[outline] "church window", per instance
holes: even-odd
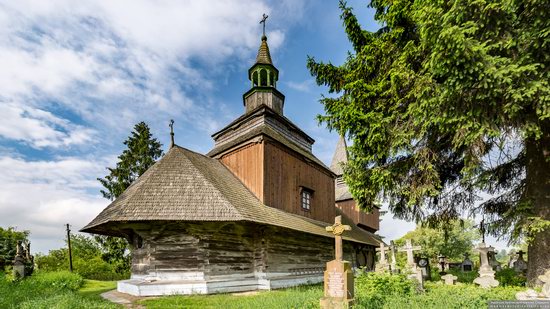
[[[301,206],[303,210],[310,210],[311,208],[311,206],[313,191],[309,189],[302,187],[301,190],[300,194],[301,202]]]

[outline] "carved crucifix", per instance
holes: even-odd
[[[263,24],[263,36],[265,36],[265,30],[266,20],[268,17],[269,16],[264,13],[262,19],[262,20],[258,23]]]
[[[335,216],[335,223],[331,226],[326,227],[326,231],[328,232],[332,232],[335,237],[335,260],[340,261],[342,261],[343,257],[342,237],[340,236],[342,235],[344,231],[348,231],[352,228],[348,225],[343,225],[341,222],[341,216],[337,216],[336,218]]]
[[[421,247],[419,246],[412,246],[412,243],[410,239],[407,239],[406,241],[406,245],[403,247],[398,249],[398,251],[407,253],[407,264],[412,267],[416,266],[415,265],[413,251],[417,250],[421,250]]]
[[[171,146],[169,147],[173,147],[174,145],[174,133],[173,129],[174,121],[172,118],[170,121],[169,127],[170,127],[171,143]]]

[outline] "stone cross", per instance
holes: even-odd
[[[485,243],[481,242],[475,250],[480,253],[480,269],[487,270],[492,270],[492,268],[489,263],[488,253],[490,252],[494,252],[494,248],[490,246],[488,248]]]
[[[448,274],[440,277],[442,278],[440,279],[444,280],[445,284],[448,285],[453,285],[455,284],[458,277],[451,274]]]
[[[259,23],[262,24],[263,22],[263,36],[265,36],[265,28],[266,20],[268,17],[269,16],[264,13],[262,19]]]
[[[376,251],[380,252],[380,259],[379,263],[382,264],[387,264],[386,256],[385,252],[389,250],[390,248],[385,247],[385,244],[382,242],[380,242],[380,248],[376,248]]]
[[[494,252],[494,248],[490,246],[488,247],[482,241],[475,250],[480,253],[480,259],[481,263],[479,271],[479,278],[474,279],[474,283],[478,284],[483,288],[488,288],[495,287],[499,285],[498,281],[494,279],[494,272],[490,264],[489,265],[488,254],[490,252]]]
[[[416,265],[414,261],[414,256],[413,251],[417,250],[421,250],[421,247],[419,246],[412,246],[412,243],[410,239],[408,239],[406,240],[406,244],[405,246],[398,249],[398,251],[407,253],[407,263],[412,269]]]
[[[335,216],[335,223],[331,226],[326,227],[326,231],[328,232],[332,232],[332,233],[335,237],[335,260],[340,261],[344,260],[343,259],[342,235],[344,231],[348,231],[352,228],[348,225],[343,225],[341,222],[341,216],[337,216],[336,218]]]
[[[396,247],[393,240],[390,242],[391,256],[391,267],[392,271],[397,271],[396,257],[395,253]]]

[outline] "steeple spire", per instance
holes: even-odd
[[[268,15],[264,14],[260,22],[263,26],[263,34],[261,38],[261,42],[254,65],[249,69],[248,74],[249,79],[251,82],[251,89],[243,95],[243,99],[245,107],[245,111],[249,112],[262,105],[267,106],[279,114],[283,115],[284,95],[275,89],[277,84],[279,71],[273,64],[267,42],[267,38],[265,34],[265,26]]]
[[[343,174],[343,170],[341,164],[343,163],[347,163],[348,159],[347,147],[346,142],[344,136],[341,135],[337,144],[331,164],[330,169],[338,176],[344,175]]]

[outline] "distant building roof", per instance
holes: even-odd
[[[117,236],[123,234],[116,229],[118,224],[126,222],[161,221],[246,221],[277,226],[327,237],[334,237],[325,231],[326,223],[289,213],[264,205],[218,160],[199,154],[176,145],[160,160],[151,167],[140,177],[121,195],[101,212],[96,218],[80,231]],[[381,241],[379,237],[355,226],[351,220],[343,215],[344,223],[352,225],[352,230],[344,235],[343,239],[377,246]],[[336,213],[341,214],[339,209]]]

